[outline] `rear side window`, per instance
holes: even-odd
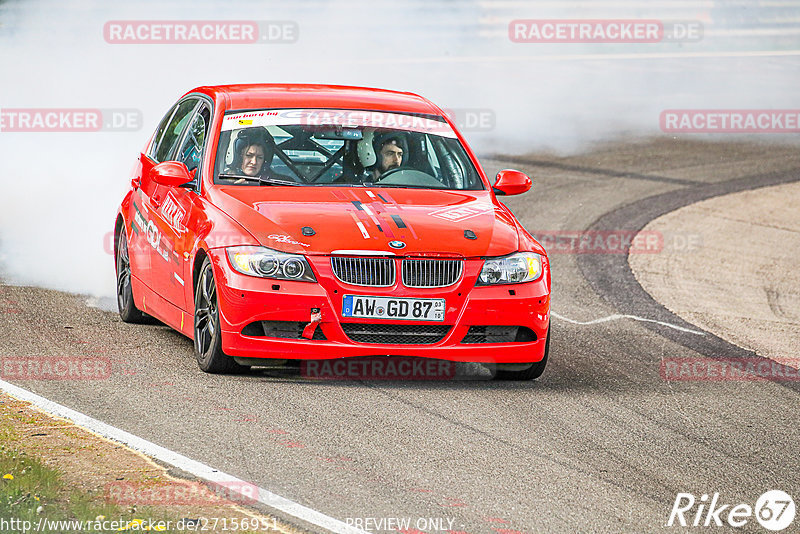
[[[177,104],[167,115],[159,126],[156,134],[151,156],[156,162],[160,162],[167,161],[173,154],[182,132],[185,126],[198,102],[197,99],[187,99]]]

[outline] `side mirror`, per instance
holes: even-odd
[[[508,170],[501,170],[497,175],[496,181],[493,187],[495,194],[500,195],[516,195],[524,193],[531,189],[532,185],[532,180],[525,174],[519,171],[507,169]]]
[[[175,187],[183,185],[189,182],[193,179],[186,166],[182,163],[174,161],[167,161],[155,165],[150,171],[150,179],[161,185]]]

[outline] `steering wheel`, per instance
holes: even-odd
[[[396,173],[400,171],[403,171],[409,169],[409,167],[404,166],[400,166],[391,169],[382,174],[378,180],[378,182],[382,181],[391,175]]]
[[[434,177],[422,171],[409,167],[401,167],[390,170],[383,174],[381,178],[375,183],[379,184],[406,186],[426,187],[440,189],[446,187],[441,182]]]

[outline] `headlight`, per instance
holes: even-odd
[[[263,247],[249,246],[231,247],[226,249],[229,261],[234,270],[243,274],[267,278],[316,282],[316,279],[306,259],[301,255],[284,253]]]
[[[540,255],[532,252],[520,252],[508,256],[486,259],[476,285],[509,284],[527,282],[538,279],[542,273],[542,259]]]

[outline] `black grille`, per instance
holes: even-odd
[[[242,331],[242,335],[257,337],[266,337],[288,339],[307,339],[302,336],[304,328],[308,323],[289,321],[257,321],[247,325]],[[326,340],[327,338],[318,324],[313,335],[312,340]]]
[[[360,343],[393,344],[433,344],[442,340],[450,329],[451,325],[408,325],[386,324],[367,324],[345,323],[341,325],[345,333],[352,341]]]
[[[463,269],[464,262],[460,260],[416,259],[405,259],[402,265],[402,276],[403,284],[407,287],[417,287],[424,288],[445,287],[455,284],[461,276]]]
[[[496,343],[527,342],[536,341],[537,337],[535,333],[527,327],[509,326],[471,326],[468,332],[461,342],[462,344]]]
[[[395,281],[395,262],[393,258],[377,257],[331,257],[331,264],[334,275],[341,281],[353,285],[377,287],[387,287],[393,285]]]

